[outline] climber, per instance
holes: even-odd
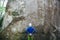
[[[30,35],[34,34],[36,31],[36,30],[32,25],[30,22],[29,25],[26,29],[26,33]]]
[[[34,39],[33,36],[34,38],[33,34],[36,33],[36,29],[33,27],[31,23],[28,24],[30,25],[26,28],[26,32],[28,36],[28,40],[33,40]]]

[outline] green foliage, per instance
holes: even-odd
[[[28,40],[33,40],[33,36],[28,35]]]
[[[0,7],[0,12],[1,12],[5,11],[5,7]]]

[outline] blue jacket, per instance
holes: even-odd
[[[33,27],[28,26],[28,29],[27,27],[26,32],[27,34],[31,33],[32,34],[36,32],[36,29],[32,26]]]

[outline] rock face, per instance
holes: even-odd
[[[13,27],[17,27],[19,29],[19,31],[22,31],[25,27],[27,27],[29,23],[32,23],[33,24],[33,26],[37,26],[40,25],[40,24],[43,25],[44,24],[44,16],[45,14],[44,13],[43,14],[41,13],[41,18],[39,18],[40,16],[37,16],[40,15],[40,13],[38,13],[38,5],[37,5],[37,0],[30,0],[28,1],[28,0],[14,0],[14,1],[8,3],[8,5],[9,6],[7,10],[6,16],[7,15],[3,24],[4,26],[3,27],[5,26],[5,27],[7,27],[7,25],[9,25],[11,22],[13,22],[13,20],[17,20],[13,18],[17,18],[23,16],[25,18],[25,20],[23,19],[23,21],[21,19],[18,21],[14,23],[13,23],[13,25],[12,25]],[[42,6],[43,8],[45,7]],[[12,19],[10,20],[10,19]],[[40,21],[40,20],[42,20]],[[5,24],[5,23],[7,23]],[[8,24],[6,25],[6,24]],[[42,3],[43,4],[43,3]],[[43,10],[44,10],[44,9]],[[18,26],[17,26],[18,25]]]
[[[2,29],[5,30],[1,33],[5,36],[6,36],[7,39],[12,40],[16,40],[13,38],[17,38],[15,39],[17,40],[23,35],[19,34],[22,33],[28,25],[30,23],[34,24],[32,25],[35,26],[39,33],[40,32],[42,28],[45,34],[46,33],[52,29],[49,29],[53,27],[49,27],[51,26],[50,23],[54,24],[55,25],[56,18],[55,20],[55,18],[56,14],[55,16],[56,12],[55,14],[56,10],[56,6],[55,3],[56,5],[56,0],[10,0],[12,1],[9,0],[8,4],[7,5],[7,10],[4,18],[3,25]],[[36,37],[37,39],[40,37]],[[58,10],[58,9],[57,8],[57,10]],[[52,31],[53,31],[54,30],[52,30]],[[17,36],[16,37],[16,35],[17,35]],[[40,39],[39,38],[39,40],[40,40]]]

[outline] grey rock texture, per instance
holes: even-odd
[[[44,24],[44,15],[45,15],[45,13],[41,14],[42,18],[39,18],[40,16],[38,16],[40,13],[39,14],[37,10],[38,10],[37,0],[29,0],[29,1],[28,0],[23,0],[22,2],[21,0],[16,0],[16,1],[9,2],[8,5],[9,6],[7,10],[8,10],[6,14],[7,14],[7,17],[5,18],[6,21],[5,22],[6,24],[4,24],[4,26],[7,25],[12,22],[12,20],[14,20],[15,17],[19,18],[18,17],[21,17],[21,16],[25,17],[25,20],[23,19],[23,21],[22,20],[21,21],[19,21],[17,23],[13,23],[13,25],[12,26],[15,27],[16,25],[17,27],[20,31],[23,30],[25,27],[27,27],[29,23],[32,23],[33,24],[33,26],[37,26],[41,24],[43,25]],[[18,14],[14,16],[13,12],[17,12],[15,14]],[[43,8],[45,8],[42,6]],[[9,21],[8,23],[7,21]],[[9,19],[9,18],[11,18]],[[10,20],[10,19],[12,19]],[[24,28],[22,29],[22,28]],[[43,3],[42,3],[43,4]],[[44,9],[43,9],[44,10]],[[43,12],[43,11],[42,11]],[[13,15],[12,14],[13,14]],[[7,18],[8,17],[8,18]],[[18,26],[17,25],[18,25]],[[6,26],[7,27],[7,26]],[[20,29],[21,28],[21,29]]]
[[[27,24],[32,23],[33,25],[33,27],[34,25],[37,30],[39,34],[37,34],[35,38],[37,38],[34,40],[40,40],[40,39],[41,34],[39,33],[43,31],[45,34],[49,33],[48,32],[52,33],[50,34],[55,37],[55,35],[54,36],[53,32],[55,29],[54,30],[55,26],[53,27],[49,24],[56,25],[57,26],[56,22],[57,24],[56,20],[57,16],[58,15],[57,10],[60,10],[56,7],[58,7],[57,4],[58,2],[55,0],[12,0],[14,1],[10,0],[12,1],[9,0],[8,4],[7,5],[7,10],[4,18],[3,25],[2,29],[5,30],[1,33],[5,36],[6,36],[7,39],[12,40],[16,40],[13,38],[17,38],[15,39],[17,40],[22,37],[23,34],[21,34],[24,30],[25,32],[25,28],[29,25]],[[56,14],[57,14],[57,15],[56,16]],[[17,36],[16,37],[16,35],[17,35]],[[44,35],[43,34],[43,36],[44,36]],[[55,39],[56,39],[57,38],[55,38]],[[45,35],[45,36],[46,36],[46,35]]]

